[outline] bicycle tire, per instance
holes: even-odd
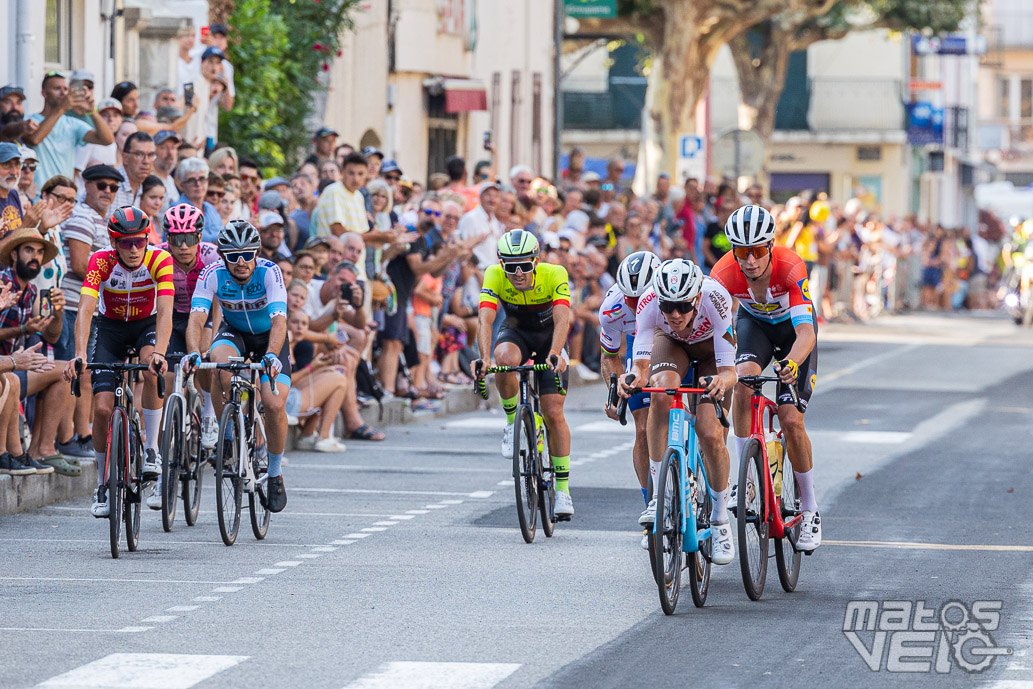
[[[554,513],[555,509],[556,481],[554,469],[549,452],[547,435],[542,452],[535,463],[539,468],[539,505],[542,529],[545,536],[550,539],[554,534],[556,522]]]
[[[182,398],[174,395],[169,398],[164,412],[161,442],[162,470],[161,481],[161,507],[162,527],[165,532],[172,532],[177,510],[177,499],[181,458],[185,456],[182,444],[182,425],[183,405]]]
[[[648,527],[645,533],[649,541],[649,546],[647,550],[649,558],[650,570],[655,582],[656,580],[656,559],[655,552],[652,545],[653,535],[652,527]],[[654,496],[655,492],[652,475],[647,478],[647,495],[651,500]]]
[[[237,405],[229,402],[224,407],[219,426],[216,461],[216,498],[218,519],[221,538],[226,546],[233,546],[239,529],[241,507],[242,483],[239,473],[239,452],[242,435],[237,423]],[[225,456],[228,448],[232,456]],[[231,438],[226,438],[228,429]]]
[[[686,552],[686,566],[689,572],[690,590],[694,605],[700,608],[704,606],[708,595],[712,564],[711,559],[712,536],[708,539],[699,544],[697,550]],[[696,488],[691,504],[695,512],[696,530],[702,530],[711,527],[710,516],[712,507],[710,493],[705,481],[697,480],[695,484]]]
[[[673,615],[677,605],[681,580],[682,558],[682,541],[681,524],[682,512],[681,495],[682,487],[678,454],[675,448],[667,448],[663,457],[657,484],[654,488],[657,496],[657,505],[652,546],[656,563],[655,578],[662,610],[667,615]]]
[[[792,529],[786,529],[784,537],[774,541],[775,557],[779,581],[784,591],[788,593],[795,591],[800,572],[801,554],[795,547],[801,531],[801,525],[799,521]],[[800,509],[800,492],[788,453],[783,444],[783,471],[779,506],[784,521],[798,514]]]
[[[253,535],[258,540],[263,540],[267,534],[271,517],[265,492],[266,483],[261,479],[267,475],[268,467],[268,451],[263,456],[265,460],[259,460],[256,452],[252,448],[251,455],[252,466],[256,481],[255,491],[248,494],[249,513]]]
[[[536,533],[538,476],[535,461],[536,441],[531,410],[527,405],[520,405],[517,410],[514,429],[513,462],[513,474],[518,521],[523,539],[529,544],[533,542]]]
[[[109,428],[107,451],[105,460],[107,469],[106,479],[109,509],[109,536],[111,557],[115,559],[119,558],[122,538],[123,518],[122,514],[124,499],[122,474],[125,470],[126,458],[124,457],[125,445],[123,436],[125,425],[125,417],[123,411],[118,409],[113,412]]]
[[[184,505],[184,518],[188,527],[196,524],[199,511],[200,498],[206,461],[206,452],[200,443],[201,411],[202,405],[198,395],[194,395],[192,401],[190,431],[186,439],[186,464],[181,468],[182,484],[182,497]]]
[[[744,447],[740,459],[738,487],[737,525],[740,567],[743,583],[749,598],[754,601],[759,600],[764,590],[766,576],[768,548],[768,523],[763,517],[763,504],[768,468],[760,442],[755,438],[751,438]]]
[[[142,477],[143,449],[142,435],[139,431],[141,426],[139,410],[133,409],[133,422],[127,427],[126,432],[131,439],[127,444],[129,462],[124,495],[124,516],[127,548],[130,552],[134,552],[138,549],[141,518],[141,513],[145,484]]]

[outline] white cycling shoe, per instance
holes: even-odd
[[[640,547],[644,550],[648,551],[650,547],[650,531],[644,528],[642,537],[640,543]]]
[[[213,417],[203,417],[201,427],[201,443],[203,448],[211,450],[215,448],[218,438],[218,421]]]
[[[157,452],[151,449],[146,449],[143,465],[143,477],[144,481],[153,481],[157,479],[161,476],[162,468],[162,458]]]
[[[651,527],[655,521],[657,502],[656,498],[652,498],[638,518],[639,525],[646,527]]]
[[[723,524],[711,524],[712,533],[711,544],[712,548],[711,561],[715,564],[722,565],[730,563],[735,558],[735,551],[732,536],[732,531],[729,523]]]
[[[819,512],[814,512],[804,511],[802,514],[800,534],[796,544],[797,549],[804,552],[811,552],[820,546],[822,537],[821,534],[821,526]]]
[[[557,490],[556,494],[555,507],[555,515],[558,520],[568,520],[574,515],[574,507],[569,493]]]
[[[501,453],[503,457],[512,459],[514,443],[514,431],[515,423],[508,423],[504,431],[501,447]]]
[[[110,512],[110,508],[107,495],[106,486],[100,486],[95,489],[90,510],[91,515],[97,518],[105,518],[109,516]]]
[[[162,489],[162,482],[160,477],[152,485],[150,492],[145,499],[145,503],[147,507],[153,510],[160,510],[162,506],[162,497],[161,493]]]

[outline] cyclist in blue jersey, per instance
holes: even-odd
[[[198,279],[192,299],[186,337],[189,354],[184,360],[187,374],[192,371],[201,358],[199,351],[202,330],[214,301],[218,300],[222,313],[222,323],[214,336],[208,358],[214,363],[227,363],[231,357],[243,357],[251,361],[269,364],[276,380],[270,381],[267,375],[262,375],[261,399],[264,411],[268,457],[268,508],[273,512],[281,512],[287,502],[281,467],[287,432],[285,403],[291,382],[286,320],[286,290],[281,271],[275,263],[257,256],[262,243],[258,231],[247,221],[235,220],[220,231],[217,242],[220,259],[206,267]],[[212,376],[209,382],[216,414],[221,416],[225,391],[229,390],[230,374],[223,372],[222,376]],[[280,394],[273,396],[271,386],[275,384]]]

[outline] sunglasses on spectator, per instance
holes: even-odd
[[[601,185],[601,190],[604,191],[613,191],[614,189],[614,185],[609,183],[606,183]]]
[[[195,177],[182,180],[182,184],[199,185],[207,181],[208,177],[204,176],[202,177]]]
[[[38,168],[36,163],[22,163],[21,170],[34,171]]]
[[[462,218],[458,215],[454,214],[445,214],[443,218],[458,221]]]
[[[157,156],[156,152],[130,151],[123,153],[126,155],[131,155],[140,158],[144,160],[156,160]]]
[[[255,259],[257,255],[257,250],[244,250],[242,251],[226,252],[222,254],[225,261],[229,265],[241,263],[249,263]]]
[[[733,247],[734,256],[738,259],[745,260],[751,255],[758,259],[760,259],[766,256],[770,253],[770,245],[759,245],[761,246],[737,247]]]
[[[261,179],[259,176],[253,175],[247,175],[241,174],[239,178],[243,181],[257,181]]]
[[[533,181],[530,179],[524,179],[518,178],[513,180],[514,184],[529,184]]]
[[[533,261],[524,261],[520,262],[501,263],[502,267],[505,273],[510,274],[516,274],[518,271],[525,274],[533,272],[535,265]]]
[[[119,187],[118,183],[110,182],[93,182],[98,190],[101,191],[117,192]]]
[[[667,301],[659,300],[658,305],[661,312],[665,314],[670,314],[676,312],[680,313],[684,315],[690,314],[695,311],[696,305],[694,301]]]
[[[125,250],[137,250],[146,247],[148,243],[148,237],[132,237],[130,238],[121,238],[116,241],[117,248]]]
[[[425,209],[424,208],[423,213],[428,216],[440,217],[442,215],[441,211],[436,211],[429,209]]]
[[[195,246],[200,242],[201,238],[200,233],[180,233],[170,233],[167,235],[168,239],[168,243],[172,246]]]
[[[75,203],[75,196],[69,196],[61,195],[51,192],[47,194],[48,196],[56,199],[60,203]]]
[[[396,175],[384,175],[384,180],[396,182],[401,180],[400,176]]]
[[[210,190],[206,192],[206,197],[213,197],[217,199],[222,199],[225,195],[225,191]]]

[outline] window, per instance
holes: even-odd
[[[1033,78],[1023,78],[1019,80],[1020,85],[1019,102],[1019,117],[1022,119],[1028,119],[1033,118]]]
[[[997,76],[997,83],[998,116],[1002,118],[1010,118],[1009,106],[1010,76]]]
[[[70,67],[71,45],[71,0],[46,0],[46,25],[44,41],[44,59],[45,67],[49,69],[64,69]]]

